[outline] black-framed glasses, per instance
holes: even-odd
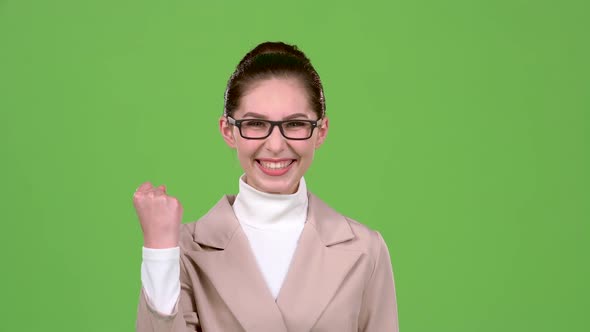
[[[321,119],[317,120],[299,120],[299,119],[279,121],[274,121],[258,119],[234,119],[228,115],[227,117],[229,124],[236,126],[239,130],[241,137],[248,139],[264,139],[270,136],[274,127],[278,126],[281,133],[285,138],[292,140],[305,140],[311,137],[315,128],[321,126]]]

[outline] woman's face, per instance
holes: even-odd
[[[296,192],[300,180],[311,164],[313,159],[315,150],[324,142],[328,129],[328,119],[324,118],[320,127],[314,129],[312,137],[307,140],[290,140],[283,137],[276,125],[268,138],[258,140],[246,139],[241,136],[238,128],[229,124],[223,115],[220,119],[220,130],[224,139],[229,146],[236,149],[239,161],[246,175],[245,180],[249,185],[263,192],[279,194],[290,194]],[[263,119],[276,121],[298,119],[318,120],[316,113],[310,108],[306,91],[298,79],[292,78],[270,78],[256,82],[241,98],[238,108],[231,117],[235,119]]]

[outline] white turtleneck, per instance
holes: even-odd
[[[276,299],[286,275],[300,235],[306,220],[308,203],[306,182],[302,176],[297,192],[293,194],[271,194],[259,191],[246,183],[243,174],[239,180],[239,192],[232,206],[237,219],[248,239],[262,275],[267,284],[272,296]],[[143,287],[149,300],[157,310],[165,314],[172,313],[180,293],[179,269],[179,247],[163,249],[152,249],[143,247],[143,259],[141,267],[141,278]]]
[[[272,296],[276,299],[287,272],[300,235],[307,217],[307,190],[305,180],[301,178],[297,191],[293,194],[271,194],[259,191],[246,183],[242,175],[239,185],[239,192],[233,205],[233,210],[247,237],[261,272],[271,292]]]

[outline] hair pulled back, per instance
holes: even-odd
[[[239,106],[241,97],[245,94],[248,88],[257,81],[276,77],[291,78],[291,77],[298,78],[305,88],[307,92],[310,105],[320,119],[325,113],[325,100],[322,83],[318,74],[305,54],[294,45],[286,44],[282,42],[265,42],[258,45],[244,56],[229,79],[225,93],[224,110],[225,115],[232,115]]]

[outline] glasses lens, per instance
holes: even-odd
[[[268,133],[270,129],[270,124],[264,121],[256,120],[244,120],[241,124],[241,129],[242,133],[245,137],[254,138],[258,138],[265,137]]]
[[[282,127],[286,137],[296,139],[302,139],[310,137],[312,129],[312,124],[308,122],[295,120],[291,121],[283,122]]]

